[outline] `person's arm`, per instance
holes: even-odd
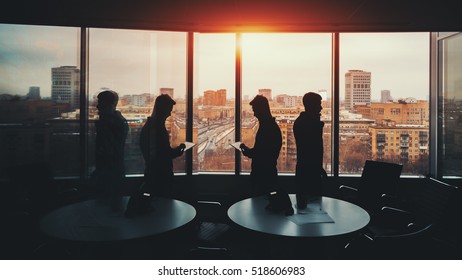
[[[278,158],[282,144],[282,136],[279,128],[276,123],[272,123],[268,125],[261,126],[257,135],[253,151],[253,156],[259,158],[261,162],[265,162],[269,163],[272,162]]]
[[[174,158],[178,157],[182,155],[186,146],[184,143],[181,143],[180,145],[174,148],[171,148],[171,157]]]
[[[240,146],[242,152],[244,156],[251,158],[253,158],[254,154],[254,148],[251,148],[247,147],[243,142]]]

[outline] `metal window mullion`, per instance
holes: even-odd
[[[187,37],[187,97],[186,110],[187,114],[186,127],[186,141],[193,142],[193,93],[194,57],[194,32],[188,32]],[[186,153],[186,175],[192,175],[193,163],[192,153],[192,149],[189,149]]]
[[[443,169],[442,148],[438,146],[443,143],[442,135],[443,119],[441,115],[442,111],[440,107],[442,105],[439,100],[444,100],[439,98],[441,90],[441,66],[440,59],[442,54],[438,44],[441,42],[438,37],[438,33],[432,32],[430,35],[430,76],[429,78],[430,82],[429,86],[430,92],[430,106],[429,138],[429,174],[436,178],[443,179]]]
[[[332,118],[331,133],[332,134],[331,141],[332,148],[331,151],[332,158],[331,162],[333,170],[333,176],[338,178],[339,174],[339,112],[340,108],[339,83],[340,71],[339,67],[340,63],[339,48],[340,50],[339,37],[340,37],[339,33],[332,33],[332,84],[333,102],[332,104],[333,108],[331,118]]]
[[[236,33],[236,46],[235,69],[235,127],[235,141],[241,141],[241,104],[242,74],[242,58],[241,39],[242,33]],[[239,175],[241,171],[241,152],[235,149],[235,174]]]
[[[79,124],[80,128],[79,141],[79,153],[80,161],[79,168],[80,180],[85,180],[88,176],[88,112],[87,91],[88,53],[88,29],[85,27],[81,27],[80,30],[80,86],[79,101],[80,113]]]

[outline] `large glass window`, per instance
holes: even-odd
[[[98,115],[96,107],[97,102],[96,97],[101,90],[108,89],[116,91],[119,95],[119,102],[117,108],[127,120],[129,124],[129,132],[126,143],[125,157],[126,174],[142,174],[144,170],[144,163],[139,144],[140,131],[147,119],[151,115],[155,99],[160,94],[169,94],[176,102],[171,115],[166,122],[166,126],[169,131],[171,145],[175,146],[186,141],[186,53],[186,32],[167,32],[128,30],[100,29],[89,29],[89,90],[88,94],[89,102],[89,154],[90,160],[89,169],[90,173],[94,168],[94,150],[95,136],[94,121]],[[174,172],[185,172],[185,155],[174,160]]]
[[[442,176],[461,176],[462,154],[462,35],[458,34],[443,39],[439,41],[439,46],[440,50],[439,55],[439,93],[441,105],[440,116],[441,123],[439,127],[442,128],[442,142],[439,143],[441,154],[441,172]]]
[[[330,172],[331,143],[330,138],[331,124],[331,67],[332,61],[331,34],[304,34],[288,33],[254,34],[242,34],[242,117],[241,128],[242,142],[251,148],[254,144],[255,136],[258,129],[258,122],[254,116],[249,102],[258,94],[266,96],[269,100],[272,113],[281,129],[282,138],[282,145],[278,161],[278,172],[295,172],[296,156],[296,148],[293,130],[293,124],[295,120],[304,109],[302,102],[302,96],[309,91],[319,93],[323,99],[322,119],[325,123],[324,132],[324,167]],[[243,171],[250,171],[251,160],[243,156],[241,165]]]
[[[429,127],[429,42],[430,38],[428,33],[382,33],[376,34],[350,33],[340,35],[340,118],[339,149],[339,172],[345,174],[360,173],[366,159],[371,159],[404,164],[403,174],[416,175],[426,175],[428,171]]]
[[[193,149],[193,171],[198,172],[218,171],[223,172],[234,172],[235,166],[235,150],[229,144],[235,141],[235,72],[236,34],[230,34],[195,34],[194,43],[195,47],[194,68],[194,100],[193,104],[194,124],[193,141],[198,144]]]
[[[186,140],[187,110],[192,110],[192,141],[197,144],[192,151],[193,172],[235,172],[235,151],[229,144],[240,134],[243,142],[252,147],[258,124],[249,105],[250,100],[259,93],[268,97],[273,115],[281,128],[283,143],[277,169],[282,173],[294,173],[297,155],[292,123],[304,108],[300,100],[305,92],[314,91],[323,96],[322,119],[325,123],[324,134],[324,167],[329,174],[338,163],[340,174],[360,174],[366,158],[404,164],[403,174],[422,175],[428,174],[429,121],[429,33],[340,33],[340,95],[338,151],[331,147],[332,116],[332,33],[240,33],[241,44],[237,46],[235,33],[194,33],[194,58],[188,61],[187,33],[179,32],[88,28],[88,81],[80,81],[80,28],[0,24],[0,151],[1,177],[5,177],[5,167],[32,162],[50,162],[55,176],[78,176],[81,159],[88,158],[88,173],[94,170],[95,121],[97,117],[96,96],[102,89],[110,89],[119,93],[118,109],[130,123],[125,155],[127,174],[143,174],[144,164],[139,146],[139,131],[152,111],[155,98],[162,93],[170,94],[177,102],[171,117],[166,122],[173,147]],[[461,38],[458,34],[440,41],[440,81],[442,142],[439,146],[445,175],[456,175],[461,156],[459,120],[460,94],[460,52]],[[87,151],[81,151],[80,117],[88,117]],[[88,116],[80,115],[80,87],[83,83],[88,90]],[[174,172],[185,172],[187,159],[185,155],[174,160]],[[187,61],[193,62],[193,89],[187,88]],[[240,104],[236,104],[236,72],[241,75]],[[240,108],[240,133],[235,131],[235,107]],[[250,172],[250,160],[241,156],[242,171]],[[187,90],[192,90],[193,104],[187,104]],[[340,162],[332,162],[331,155],[338,153]],[[236,47],[241,48],[242,56],[236,58]]]
[[[6,176],[5,171],[11,166],[34,163],[46,163],[51,165],[53,175],[58,177],[79,175],[79,104],[80,82],[79,52],[80,48],[80,28],[0,24],[0,170],[2,179]]]

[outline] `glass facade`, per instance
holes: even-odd
[[[323,96],[324,146],[324,168],[332,175],[333,166],[338,165],[340,174],[360,174],[365,159],[372,159],[403,163],[405,175],[422,176],[429,172],[429,82],[429,33],[356,33],[340,34],[339,55],[339,109],[333,106],[332,72],[333,54],[332,33],[242,33],[238,45],[236,33],[193,33],[193,58],[188,58],[188,32],[125,30],[88,28],[87,72],[85,81],[80,81],[80,28],[10,25],[0,23],[0,129],[1,169],[23,163],[42,161],[51,162],[55,177],[78,176],[81,161],[85,159],[88,174],[94,169],[94,122],[97,117],[95,97],[102,89],[110,89],[119,93],[118,109],[129,122],[130,128],[125,157],[127,174],[143,174],[144,165],[138,143],[140,129],[151,113],[156,96],[162,93],[171,94],[177,103],[167,125],[172,146],[184,142],[189,132],[195,145],[190,163],[185,155],[174,160],[174,171],[185,174],[189,163],[194,173],[209,172],[235,173],[236,162],[235,151],[229,144],[239,139],[251,147],[258,124],[248,103],[258,93],[269,97],[272,111],[283,133],[283,143],[278,164],[279,172],[293,174],[295,169],[296,151],[291,124],[302,109],[301,96],[308,91],[317,92]],[[460,36],[454,36],[440,41],[440,84],[443,154],[444,175],[460,175],[455,167],[460,160],[458,117],[458,82],[460,75]],[[335,109],[339,114],[338,148],[333,145],[332,115]],[[88,119],[87,150],[81,151],[81,121],[83,117]],[[86,115],[82,116],[79,97],[83,92],[87,100]],[[240,164],[242,173],[250,171],[250,162],[242,155]],[[188,77],[188,63],[192,63],[192,76]],[[332,155],[337,153],[340,161],[332,162]],[[192,121],[192,133],[186,130]],[[191,90],[187,84],[192,77]],[[193,119],[188,121],[189,109]],[[243,56],[235,55],[239,49]],[[236,100],[236,92],[241,93]]]
[[[0,24],[0,178],[5,178],[8,167],[12,167],[41,162],[50,164],[54,176],[78,176],[80,172],[80,163],[79,139],[80,131],[79,120],[80,68],[79,64],[80,36],[80,28]]]
[[[429,117],[430,107],[429,98],[430,94],[429,87],[429,54],[430,38],[429,33],[349,33],[340,35],[340,98],[339,159],[339,174],[360,173],[366,159],[372,159],[403,164],[402,174],[424,176],[429,173]]]
[[[331,33],[322,34],[288,33],[256,34],[242,34],[242,98],[241,113],[242,117],[241,128],[242,142],[249,147],[253,146],[258,126],[258,122],[254,116],[249,102],[258,94],[268,97],[272,114],[281,129],[282,139],[282,145],[278,161],[278,171],[282,173],[294,173],[296,162],[296,148],[293,130],[293,123],[304,109],[302,102],[303,95],[309,91],[319,93],[323,99],[322,119],[325,123],[323,139],[324,139],[324,168],[330,173],[331,136],[331,66],[332,62]],[[243,155],[241,162],[242,171],[249,172],[251,160]]]
[[[194,83],[193,93],[194,97],[193,106],[193,141],[197,144],[193,149],[193,169],[194,173],[207,172],[234,172],[235,166],[235,155],[234,148],[228,144],[235,142],[235,82],[236,38],[235,34],[205,34],[197,33],[194,37]]]
[[[151,115],[156,97],[160,94],[169,94],[176,102],[171,115],[166,122],[166,127],[170,134],[170,140],[172,147],[186,141],[186,32],[166,32],[150,31],[103,29],[91,28],[89,32],[88,93],[89,107],[89,135],[88,139],[89,153],[89,174],[94,170],[94,155],[95,133],[94,122],[98,116],[96,95],[102,90],[109,89],[116,91],[119,95],[119,102],[117,108],[128,121],[129,129],[125,147],[125,164],[127,174],[142,174],[144,170],[144,161],[142,157],[139,142],[140,132],[147,119]],[[174,172],[185,172],[185,155],[174,159]]]

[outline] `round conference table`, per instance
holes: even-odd
[[[332,237],[344,235],[352,233],[362,229],[370,222],[370,215],[362,208],[356,205],[342,200],[329,197],[322,197],[320,203],[322,211],[314,211],[310,212],[310,203],[308,210],[301,211],[296,209],[295,204],[295,194],[289,194],[295,214],[291,216],[286,216],[281,213],[274,213],[264,209],[268,203],[267,197],[263,196],[248,198],[237,202],[228,209],[228,217],[236,224],[247,229],[258,232],[277,236],[310,238],[315,237]]]
[[[169,232],[185,225],[192,221],[196,215],[196,211],[194,207],[182,201],[168,198],[154,197],[151,203],[154,210],[142,216],[137,216],[128,218],[123,215],[130,196],[125,196],[113,199],[100,199],[88,200],[68,205],[61,208],[57,209],[46,215],[40,221],[40,229],[47,235],[58,239],[70,241],[93,242],[122,241],[154,236]]]

